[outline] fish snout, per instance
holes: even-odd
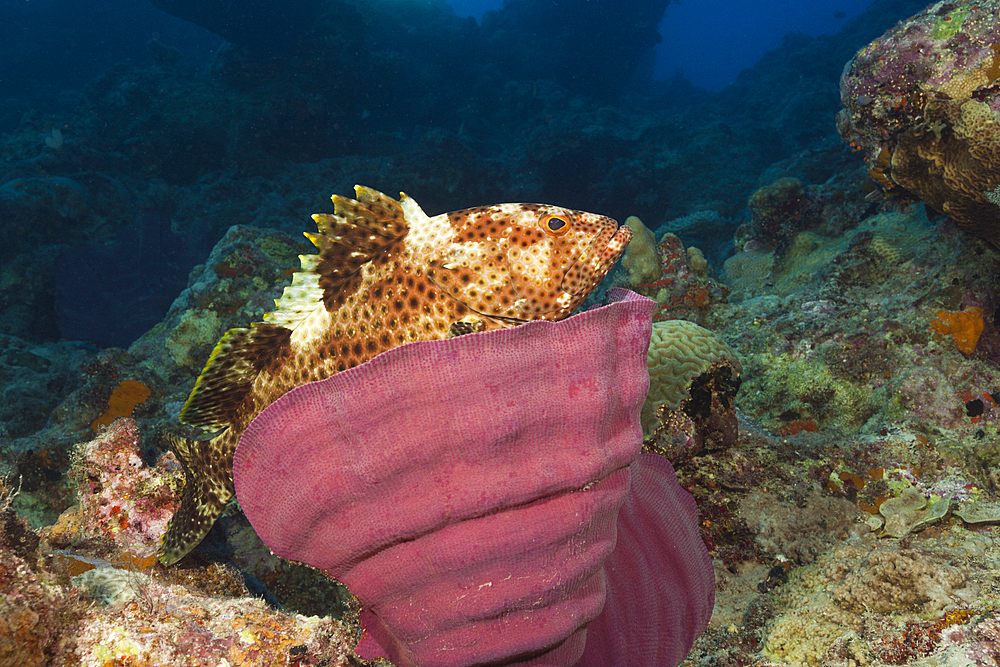
[[[591,247],[591,251],[587,262],[588,268],[592,271],[595,284],[603,280],[624,251],[632,237],[632,230],[624,225],[619,226],[614,220],[608,219],[613,225],[602,231],[595,240]]]

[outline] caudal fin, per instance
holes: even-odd
[[[171,448],[177,456],[184,470],[186,482],[180,506],[172,518],[163,537],[158,557],[165,566],[176,563],[202,541],[235,493],[232,479],[233,439],[228,430],[209,441],[196,441],[173,437],[169,438]]]

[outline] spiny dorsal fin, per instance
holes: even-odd
[[[357,200],[333,195],[334,214],[317,214],[313,216],[319,232],[305,234],[319,250],[319,255],[300,255],[301,268],[276,302],[276,310],[264,316],[264,323],[228,331],[218,342],[179,417],[183,423],[215,431],[230,425],[260,371],[288,345],[292,330],[322,303],[331,312],[343,304],[345,297],[356,292],[361,279],[360,269],[366,262],[390,257],[393,246],[410,230],[400,202],[372,189],[355,186]]]
[[[217,431],[227,427],[233,422],[237,411],[249,392],[255,378],[267,364],[277,358],[283,348],[288,346],[291,334],[290,328],[271,323],[255,323],[249,329],[239,328],[228,330],[217,343],[190,396],[180,413],[180,422],[212,431]]]
[[[357,200],[333,195],[334,214],[316,214],[312,216],[317,225],[319,234],[305,233],[306,237],[319,249],[318,258],[308,261],[302,256],[302,272],[314,272],[318,276],[313,290],[318,290],[328,311],[333,311],[342,305],[346,296],[355,292],[361,280],[360,269],[366,262],[390,259],[392,248],[410,231],[400,202],[372,189],[355,186]],[[269,321],[279,321],[283,317],[280,311],[286,307],[305,308],[293,299],[286,301],[284,294],[278,304],[279,308]]]

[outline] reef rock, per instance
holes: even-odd
[[[953,218],[963,228],[1000,246],[1000,118],[1000,95],[994,84],[1000,77],[1000,0],[983,2],[937,3],[900,24],[858,52],[846,66],[841,81],[841,100],[844,108],[838,116],[838,129],[843,139],[865,155],[871,177],[888,191],[921,199],[936,210]]]

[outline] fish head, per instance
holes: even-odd
[[[631,238],[631,230],[606,216],[542,204],[501,204],[464,210],[447,214],[454,236],[439,258],[432,262],[429,278],[476,313],[514,321],[558,320],[568,316],[597,286],[612,268]]]

